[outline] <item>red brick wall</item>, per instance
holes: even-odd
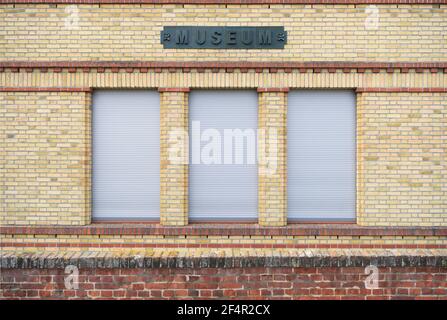
[[[64,285],[65,269],[3,269],[1,276],[1,290],[0,297],[10,299],[63,298],[87,299],[110,298],[165,299],[182,298],[220,299],[224,298],[247,299],[267,298],[294,299],[447,299],[447,269],[442,267],[389,267],[379,268],[379,289],[366,289],[364,280],[367,276],[363,267],[330,268],[273,268],[261,267],[259,268],[201,268],[197,269],[179,268],[124,268],[100,269],[94,268],[80,269],[78,290],[67,290]]]

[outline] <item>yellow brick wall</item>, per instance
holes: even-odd
[[[447,226],[446,204],[447,194],[446,119],[447,93],[380,93],[368,92],[357,94],[357,143],[358,147],[357,221],[360,225],[369,226],[411,225],[418,226]],[[2,120],[1,134],[2,156],[5,165],[2,174],[2,224],[65,224],[84,225],[90,222],[90,133],[89,94],[81,92],[68,93],[52,92],[10,92],[1,94]],[[214,87],[213,83],[251,89],[255,86],[267,87],[273,83],[290,84],[297,87],[300,79],[308,79],[302,84],[337,88],[340,84],[358,81],[373,83],[388,75],[372,74],[361,77],[345,74],[276,74],[272,75],[240,74],[189,73],[183,80],[181,73],[141,74],[81,74],[67,76],[72,86],[87,85],[91,79],[97,79],[96,87],[149,87],[158,84],[193,84],[200,88]],[[188,191],[188,166],[184,164],[172,164],[168,161],[172,141],[168,140],[170,130],[188,129],[187,92],[161,92],[161,223],[167,225],[187,225]],[[286,220],[286,137],[280,134],[278,172],[272,176],[259,175],[259,222],[263,225],[284,225]],[[259,94],[259,128],[273,126],[281,133],[285,132],[287,94],[282,92],[265,92]],[[40,75],[50,80],[52,74],[5,73],[2,85],[33,78],[29,84],[39,85]],[[439,78],[439,74],[411,74],[414,83],[423,83],[425,79]],[[402,78],[391,75],[397,81]]]
[[[373,225],[388,226],[392,225],[411,226],[427,226],[440,225],[447,226],[447,93],[362,93],[357,96],[358,132],[358,141],[360,152],[357,156],[361,164],[358,173],[358,223],[362,225]]]
[[[90,223],[90,197],[89,168],[90,128],[89,95],[83,92],[70,93],[52,92],[0,92],[0,152],[2,161],[1,188],[1,211],[0,215],[2,224],[32,225],[49,224],[72,225],[82,225]]]
[[[287,224],[287,175],[286,166],[287,162],[286,147],[286,127],[287,105],[287,93],[283,92],[263,92],[259,94],[258,113],[258,126],[259,130],[258,151],[259,156],[258,193],[258,204],[259,224],[270,226],[283,226]]]
[[[109,60],[151,60],[176,61],[180,60],[199,61],[207,60],[246,61],[418,61],[423,57],[423,61],[444,61],[447,56],[446,30],[447,26],[447,5],[377,5],[378,20],[372,19],[373,10],[366,11],[367,5],[106,5],[80,5],[73,8],[66,5],[30,5],[0,5],[0,60]],[[160,32],[165,25],[183,25],[284,26],[288,33],[288,43],[284,50],[163,50],[160,41]]]
[[[63,60],[82,61],[112,60],[123,61],[320,61],[445,62],[447,57],[447,5],[379,5],[379,23],[377,29],[364,27],[367,16],[364,5],[83,5],[72,7],[79,11],[78,28],[66,5],[17,5],[0,5],[0,61],[22,60],[31,62]],[[357,101],[357,223],[366,226],[447,226],[447,184],[446,115],[447,93],[374,93],[359,93]],[[81,92],[72,93],[50,92],[2,92],[0,96],[2,173],[1,222],[5,224],[42,224],[83,225],[90,223],[91,214],[90,201],[91,152],[90,147],[90,94]],[[135,88],[154,89],[162,87],[195,88],[238,88],[254,90],[259,87],[321,88],[398,87],[446,87],[447,73],[425,71],[421,73],[386,72],[344,73],[340,70],[335,73],[294,70],[290,73],[276,73],[235,70],[231,73],[192,70],[188,73],[168,70],[158,73],[151,69],[147,72],[121,70],[117,73],[78,70],[72,74],[65,69],[58,73],[35,70],[29,73],[22,69],[18,73],[0,72],[0,87],[48,87]],[[283,25],[290,35],[285,50],[163,50],[158,38],[163,25]],[[188,223],[188,165],[168,162],[172,144],[168,133],[173,129],[188,129],[188,92],[160,92],[161,110],[160,123],[161,133],[160,222],[165,225],[183,225]],[[259,224],[280,226],[286,223],[286,117],[287,94],[282,92],[266,92],[259,95],[259,128],[275,127],[280,132],[278,171],[273,175],[264,175],[261,168],[259,174]],[[354,243],[355,239],[345,239],[347,243]],[[311,244],[313,239],[300,239]],[[245,242],[244,238],[230,240]],[[259,242],[269,242],[265,237]],[[221,238],[211,239],[219,243]]]

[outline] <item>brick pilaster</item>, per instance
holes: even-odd
[[[286,166],[287,162],[286,147],[286,138],[287,88],[259,88],[258,126],[259,130],[258,150],[259,156],[258,185],[258,202],[259,224],[265,226],[283,226],[287,224],[287,175]]]
[[[188,141],[187,137],[188,129],[188,88],[159,88],[160,94],[160,176],[160,223],[163,225],[188,225]]]

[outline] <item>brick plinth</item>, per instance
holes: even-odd
[[[0,297],[8,299],[45,299],[49,298],[72,299],[96,299],[100,298],[117,299],[189,299],[193,298],[210,299],[246,299],[267,298],[296,299],[447,299],[447,257],[400,256],[362,257],[348,257],[322,257],[204,258],[115,258],[97,259],[93,258],[68,260],[51,258],[2,258],[1,292]],[[67,265],[79,267],[78,288],[66,288]],[[376,287],[370,280],[371,270],[378,271]]]

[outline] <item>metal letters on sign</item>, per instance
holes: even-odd
[[[279,26],[265,27],[207,27],[185,26],[165,26],[161,32],[161,42],[165,49],[283,49],[287,41],[287,33],[284,28]]]

